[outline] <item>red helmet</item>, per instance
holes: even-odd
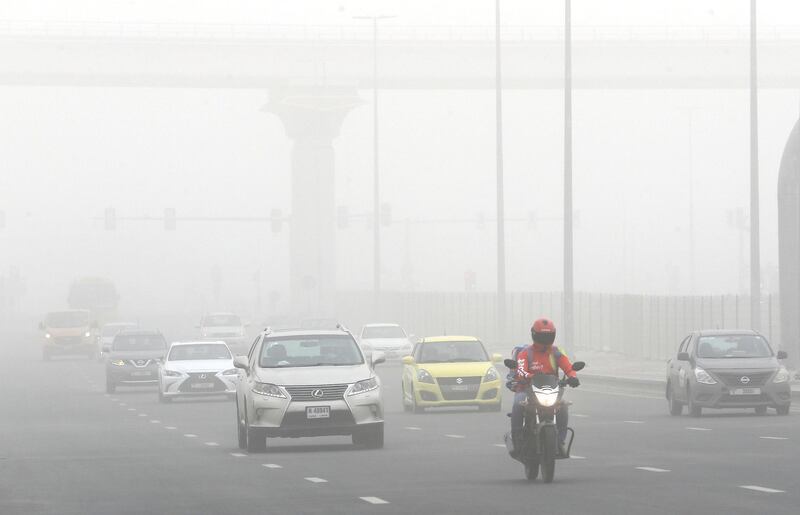
[[[545,345],[550,345],[554,342],[556,334],[556,330],[555,326],[551,320],[544,318],[535,321],[531,328],[531,335],[534,342]]]

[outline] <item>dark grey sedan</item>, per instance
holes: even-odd
[[[680,415],[686,405],[691,416],[701,416],[703,408],[754,408],[757,414],[765,414],[768,408],[774,408],[779,415],[788,415],[791,403],[790,375],[780,361],[788,357],[784,351],[775,352],[763,336],[753,331],[718,331],[696,331],[686,337],[681,343],[674,358],[668,360],[666,395],[670,413],[675,416]]]

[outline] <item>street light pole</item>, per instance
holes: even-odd
[[[758,116],[757,61],[756,0],[751,0],[750,5],[750,173],[750,272],[751,284],[750,288],[751,302],[751,328],[758,331],[760,327],[760,234],[759,215],[759,178],[758,155]]]
[[[565,0],[565,61],[564,106],[564,307],[563,319],[564,331],[564,341],[568,344],[573,344],[573,301],[574,293],[573,270],[573,192],[572,169],[572,68],[571,13],[571,0]]]
[[[505,217],[504,194],[503,142],[502,119],[502,72],[501,67],[500,0],[495,0],[495,70],[496,80],[495,84],[496,116],[496,167],[497,251],[497,288],[496,337],[498,342],[503,343],[505,336],[506,310],[506,282],[505,259]]]
[[[378,21],[393,18],[395,16],[383,15],[374,15],[372,16],[353,16],[353,19],[364,20],[371,20],[373,27],[373,155],[373,241],[374,245],[373,258],[373,280],[374,308],[378,317],[380,312],[381,288],[381,269],[380,218],[380,184],[379,161],[379,125],[378,102],[379,87],[378,80]]]

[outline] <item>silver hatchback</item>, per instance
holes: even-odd
[[[677,416],[681,414],[685,405],[692,416],[701,416],[703,408],[753,408],[759,414],[765,414],[768,408],[774,408],[779,415],[788,415],[791,403],[790,374],[780,361],[787,358],[786,351],[775,352],[763,336],[753,331],[718,331],[698,331],[691,334],[682,341],[674,358],[668,360],[666,395],[670,413]]]

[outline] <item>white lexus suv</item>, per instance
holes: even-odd
[[[266,450],[268,437],[301,437],[339,435],[352,435],[352,444],[373,448],[382,448],[384,441],[384,423],[380,381],[373,368],[386,359],[380,352],[373,353],[371,359],[366,358],[350,332],[341,328],[334,330],[300,330],[272,331],[268,329],[261,333],[252,346],[248,355],[234,358],[234,366],[240,370],[237,392],[238,447],[253,452]]]

